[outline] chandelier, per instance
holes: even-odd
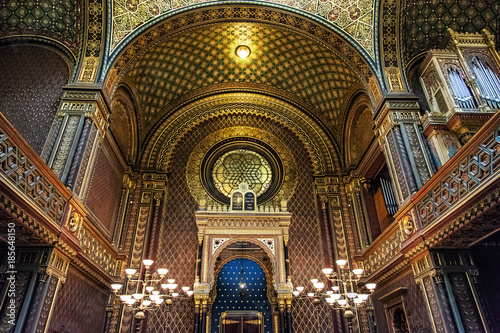
[[[137,311],[143,315],[143,311],[149,311],[156,310],[161,304],[165,303],[169,307],[172,303],[174,298],[187,298],[193,295],[193,291],[188,287],[182,287],[182,294],[175,291],[178,285],[175,283],[175,279],[168,279],[163,281],[169,269],[160,268],[155,272],[151,273],[151,266],[155,261],[146,258],[143,262],[145,267],[144,272],[144,278],[141,279],[140,271],[129,267],[125,270],[128,282],[136,284],[135,291],[130,294],[118,294],[119,290],[124,286],[120,283],[112,284],[111,286],[115,294],[129,310]],[[160,289],[164,290],[161,293]]]
[[[325,283],[321,282],[317,279],[310,279],[316,292],[307,293],[307,297],[312,298],[315,305],[319,305],[323,298],[332,308],[344,311],[344,316],[348,319],[349,323],[354,316],[354,312],[367,305],[370,296],[376,287],[376,283],[368,283],[360,290],[358,290],[358,284],[363,274],[363,269],[359,268],[350,270],[346,267],[347,260],[337,260],[336,262],[339,267],[339,273],[335,272],[332,268],[325,268],[322,270],[329,283],[331,286],[331,290],[325,290]],[[293,291],[293,295],[298,298],[303,297],[302,294],[304,287],[296,287],[296,291]]]

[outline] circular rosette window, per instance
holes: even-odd
[[[212,197],[218,201],[226,204],[230,204],[230,197],[232,192],[238,189],[239,185],[243,183],[248,184],[249,188],[254,191],[257,197],[257,203],[261,204],[271,199],[277,192],[281,186],[283,170],[280,160],[276,152],[264,143],[254,139],[244,138],[232,138],[216,145],[206,154],[203,163],[202,178],[204,185]]]

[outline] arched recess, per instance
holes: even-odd
[[[175,147],[184,136],[200,124],[214,118],[236,114],[250,114],[255,116],[264,117],[283,126],[300,138],[310,157],[314,167],[314,173],[318,175],[341,170],[337,147],[329,139],[324,130],[317,125],[315,121],[292,105],[273,97],[252,93],[226,93],[205,97],[181,108],[168,117],[168,121],[162,122],[155,131],[144,150],[141,163],[144,169],[168,170]]]
[[[111,132],[125,160],[130,163],[134,164],[137,158],[138,152],[137,124],[136,113],[137,104],[132,93],[130,88],[126,85],[122,84],[118,88],[110,107],[110,111],[109,124]]]
[[[366,93],[367,92],[359,91],[353,97],[350,102],[348,116],[345,127],[346,129],[346,134],[344,144],[345,159],[347,168],[356,168],[359,164],[374,138],[373,124],[373,108],[370,100]]]
[[[268,272],[263,264],[251,256],[247,255],[242,255],[238,256],[233,256],[225,260],[217,271],[212,299],[214,299],[211,310],[211,332],[220,332],[220,321],[221,315],[227,311],[246,311],[242,314],[255,311],[260,312],[265,332],[273,332],[273,311],[276,306],[272,301],[274,297],[274,291],[271,284],[269,283],[270,277]],[[242,281],[233,280],[233,276],[240,273],[239,268],[244,272]],[[245,296],[239,296],[241,282],[245,283]]]
[[[221,268],[228,262],[236,258],[245,258],[252,259],[260,265],[266,274],[268,285],[268,290],[275,290],[277,286],[275,277],[280,275],[277,271],[278,267],[276,260],[278,260],[271,250],[261,242],[254,238],[246,237],[237,237],[229,240],[220,245],[212,255],[207,267],[210,284],[212,289],[213,289],[217,276]],[[240,243],[248,243],[252,246],[261,250],[269,258],[271,267],[268,266],[260,257],[244,254],[231,254],[221,260],[216,260],[220,258],[230,247]]]
[[[65,47],[56,42],[46,43],[44,38],[27,39],[14,38],[3,39],[0,45],[0,68],[2,75],[0,82],[0,110],[35,151],[40,155],[52,145],[46,139],[52,137],[49,133],[58,110],[63,88],[69,81],[74,64],[74,60],[69,55]]]

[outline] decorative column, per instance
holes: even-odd
[[[27,333],[44,332],[50,319],[51,313],[53,303],[61,286],[66,280],[67,271],[69,266],[69,259],[58,250],[54,248],[20,248],[16,253],[15,272],[13,276],[15,279],[15,295],[6,299],[15,299],[15,327],[8,323],[10,319],[5,310],[0,322],[0,331],[7,331],[15,333]],[[4,277],[8,282],[11,276],[7,269]],[[4,288],[3,292],[7,292],[7,288]],[[14,330],[9,330],[12,326]]]
[[[278,299],[279,317],[279,332],[281,333],[285,333],[285,300],[284,298],[280,298]]]
[[[399,97],[397,100],[386,100],[378,111],[376,119],[376,133],[381,147],[384,153],[394,188],[394,191],[400,207],[421,187],[431,178],[435,171],[434,163],[431,159],[426,142],[423,136],[421,128],[420,111],[416,97],[409,97],[404,99]]]
[[[293,328],[292,317],[292,300],[293,299],[290,298],[286,299],[286,333],[292,333],[293,331],[292,326]]]
[[[331,268],[335,268],[333,262],[339,259],[343,259],[347,260],[356,254],[355,249],[354,238],[352,235],[352,229],[350,223],[348,207],[346,194],[341,191],[342,188],[339,177],[319,177],[315,179],[316,188],[320,203],[321,214],[325,220],[329,233],[330,244],[331,258]],[[348,221],[343,220],[346,215]],[[325,256],[327,258],[328,252]]]
[[[195,298],[195,309],[194,326],[193,333],[200,333],[200,321],[201,301],[199,298]]]
[[[124,250],[125,234],[124,234],[127,227],[126,219],[127,213],[127,209],[129,205],[130,196],[136,185],[135,176],[130,171],[123,176],[123,186],[119,208],[118,216],[113,235],[112,242],[114,244],[122,251]]]
[[[346,187],[346,194],[347,192],[349,202],[351,203],[350,208],[355,221],[356,229],[357,250],[361,251],[370,245],[373,239],[370,220],[367,213],[367,209],[364,191],[370,189],[370,181],[364,178],[354,178]]]
[[[153,226],[155,222],[155,215],[158,224],[163,196],[167,183],[167,175],[163,173],[143,173],[137,183],[139,194],[137,198],[137,202],[133,202],[131,209],[135,213],[131,213],[129,222],[130,228],[127,232],[127,239],[131,240],[130,250],[127,267],[140,270],[143,268],[142,263],[142,259],[151,259],[146,257],[150,255],[155,255],[154,249],[151,249]],[[121,332],[130,332],[133,320],[133,313],[127,309],[122,312],[118,321],[121,322]],[[135,283],[130,283],[122,289],[130,292],[136,287]],[[129,248],[127,244],[123,247]]]
[[[99,141],[103,139],[108,126],[109,111],[100,92],[92,91],[65,91],[57,115],[50,132],[45,146],[42,155],[48,165],[67,187],[71,188],[80,199],[84,196],[86,185],[90,177],[90,170],[89,166],[94,159],[99,145]]]
[[[412,266],[416,281],[423,293],[435,332],[489,332],[478,293],[476,289],[478,270],[474,265],[468,252],[454,251],[428,251],[413,260]]]
[[[195,296],[195,309],[194,324],[194,328],[193,332],[196,333],[200,333],[201,327],[201,306],[203,297]],[[196,271],[195,285],[200,283],[200,279],[201,271],[202,264],[203,244],[203,237],[199,237],[199,242],[197,258]]]
[[[207,333],[207,329],[208,311],[208,298],[203,298],[202,301],[201,320],[201,333]]]

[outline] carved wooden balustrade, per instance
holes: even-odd
[[[423,251],[436,245],[457,245],[466,246],[500,228],[496,219],[483,218],[489,210],[495,212],[500,196],[500,113],[496,113],[467,144],[450,159],[395,215],[395,220],[367,249],[362,255],[365,270],[372,280],[384,280],[406,267],[411,259]]]
[[[55,175],[52,171],[24,140],[0,112],[0,209],[2,213],[4,222],[11,218],[18,224],[18,245],[29,245],[29,243],[23,244],[22,239],[38,239],[38,244],[53,245],[64,253],[76,264],[91,274],[103,283],[108,284],[112,276],[116,274],[120,267],[119,255],[116,249],[92,224],[86,217],[87,213],[85,207],[81,204]]]

